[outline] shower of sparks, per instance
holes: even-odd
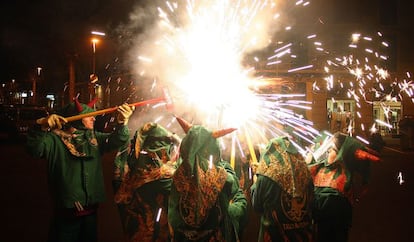
[[[303,40],[299,41],[281,37],[284,33],[295,31],[295,26],[284,17],[287,8],[307,8],[309,1],[299,1],[282,4],[269,0],[248,1],[244,0],[220,0],[206,1],[185,0],[167,3],[157,6],[158,17],[156,23],[140,42],[139,47],[135,50],[136,72],[143,78],[153,79],[151,84],[137,84],[142,89],[148,88],[148,92],[142,91],[146,96],[157,96],[159,87],[168,87],[174,108],[173,113],[197,124],[202,124],[212,129],[234,127],[239,131],[232,133],[232,140],[236,136],[238,155],[242,156],[257,147],[262,147],[271,138],[283,135],[293,136],[302,143],[293,143],[303,153],[307,152],[303,147],[312,144],[314,139],[321,134],[313,127],[313,123],[305,119],[303,113],[310,110],[311,103],[306,101],[305,93],[283,94],[282,89],[291,89],[293,85],[292,76],[307,72],[325,72],[325,76],[319,79],[324,80],[324,87],[319,87],[320,83],[316,78],[312,85],[315,92],[326,89],[332,91],[340,89],[345,90],[349,99],[354,99],[356,103],[355,118],[361,118],[360,108],[364,102],[372,105],[374,99],[379,101],[386,120],[376,120],[370,131],[376,133],[379,127],[392,128],[389,120],[390,107],[388,103],[398,101],[407,96],[414,102],[414,86],[411,75],[408,71],[403,78],[393,76],[386,68],[388,60],[387,49],[390,45],[379,32],[373,37],[361,33],[351,34],[351,41],[344,52],[324,46],[324,42],[319,35],[312,33],[303,33]],[[149,107],[144,111],[155,114],[149,121],[159,122],[169,128],[176,122],[173,116],[163,109],[163,105],[159,104]],[[302,56],[298,49],[298,42],[307,43],[307,54],[311,54],[312,47],[319,59],[300,63]],[[268,71],[280,70],[287,75],[279,77],[275,72],[270,79],[261,73]],[[355,131],[353,125],[349,125],[348,130],[350,134]],[[249,150],[239,144],[248,142]],[[138,100],[132,94],[129,100]],[[360,130],[365,131],[363,122]],[[233,147],[223,143],[223,147]],[[366,143],[363,137],[357,138]],[[116,91],[123,90],[120,85]],[[114,83],[120,81],[108,79]],[[261,55],[256,52],[267,52]],[[391,79],[395,81],[388,84]]]
[[[269,0],[255,1],[240,0],[236,1],[225,1],[221,0],[211,1],[194,1],[188,0],[157,6],[158,21],[152,30],[152,37],[138,51],[138,72],[156,76],[162,85],[167,86],[174,103],[174,115],[181,115],[197,124],[202,124],[212,129],[232,127],[237,128],[239,138],[255,144],[266,143],[271,138],[282,135],[289,135],[305,140],[306,144],[294,144],[304,152],[302,145],[308,145],[319,132],[312,127],[313,123],[305,119],[301,113],[310,110],[311,102],[306,102],[304,93],[292,94],[269,93],[268,89],[276,87],[289,87],[283,79],[270,79],[256,74],[257,70],[253,63],[267,63],[267,65],[277,65],[287,59],[298,57],[292,48],[292,44],[287,44],[275,50],[273,56],[266,58],[252,56],[255,51],[259,51],[269,46],[276,31],[292,31],[293,26],[288,23],[283,23],[281,14],[284,8],[305,8],[309,1],[288,2],[283,6],[278,2]],[[289,70],[293,72],[311,68],[313,64]],[[163,117],[169,118],[169,115],[160,115],[158,121],[162,122]],[[314,36],[310,36],[313,42]]]

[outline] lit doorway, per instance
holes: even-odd
[[[402,112],[402,107],[401,102],[393,101],[395,102],[377,102],[379,101],[373,103],[373,114],[374,120],[378,120],[388,125],[377,125],[378,130],[380,131],[381,135],[395,135],[399,133],[399,128],[398,124],[401,118]]]
[[[327,116],[328,128],[329,132],[336,132],[338,131],[346,133],[353,132],[355,127],[354,119],[355,115],[355,100],[327,100],[327,110],[328,118]]]

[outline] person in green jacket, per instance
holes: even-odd
[[[256,173],[257,178],[255,182],[251,187],[251,195],[252,205],[255,211],[261,215],[258,241],[263,242],[279,241],[304,242],[309,242],[313,240],[312,208],[314,189],[311,176],[303,157],[292,143],[289,138],[281,136],[270,140],[266,148],[262,151]]]
[[[317,229],[316,233],[317,237],[316,242],[348,242],[349,230],[352,224],[352,214],[353,208],[366,191],[369,179],[370,167],[370,162],[376,162],[380,160],[373,152],[356,139],[341,132],[336,132],[332,137],[326,140],[319,147],[317,147],[310,160],[308,166],[313,178],[315,189],[315,194],[313,216]]]
[[[79,241],[86,242],[97,241],[97,209],[99,204],[105,200],[104,180],[101,161],[103,153],[118,149],[129,140],[129,130],[127,126],[128,120],[134,109],[125,104],[118,106],[118,125],[112,133],[103,133],[94,130],[95,116],[85,117],[80,120],[68,123],[65,117],[94,112],[93,106],[94,102],[83,104],[76,99],[73,103],[69,104],[56,114],[52,114],[37,121],[38,125],[30,130],[27,139],[27,151],[35,157],[47,159],[48,165],[48,184],[54,207],[48,241],[71,242]]]
[[[211,132],[201,125],[192,125],[182,119],[177,117],[177,119],[186,134],[182,140],[180,148],[180,155],[182,162],[174,174],[172,187],[169,200],[168,217],[172,240],[177,242],[194,241],[202,242],[213,241],[224,241],[228,242],[239,241],[240,230],[246,220],[247,212],[247,201],[242,190],[239,186],[239,181],[234,171],[228,162],[222,160],[220,148],[217,139],[222,136],[235,130],[233,129],[225,129]]]
[[[114,198],[117,205],[123,227],[125,237],[125,241],[156,242],[161,242],[170,241],[170,239],[167,216],[168,210],[168,200],[172,182],[172,177],[179,163],[178,154],[178,150],[181,140],[177,135],[169,131],[159,124],[151,122],[147,122],[135,134],[134,139],[119,151],[115,159],[114,166],[114,177],[113,184],[115,197]]]

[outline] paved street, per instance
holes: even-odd
[[[386,141],[392,146],[383,151],[383,161],[377,164],[373,164],[371,182],[368,193],[354,210],[354,220],[350,242],[376,242],[387,241],[406,242],[413,241],[411,233],[411,220],[414,216],[414,211],[412,207],[414,203],[414,152],[400,152],[397,141]],[[46,163],[42,160],[36,160],[26,154],[23,146],[18,144],[9,144],[2,142],[0,146],[3,175],[0,179],[3,186],[3,194],[0,202],[1,212],[3,216],[2,236],[1,241],[40,242],[46,241],[49,217],[51,212],[47,191],[46,176]],[[115,207],[112,201],[111,179],[113,154],[105,155],[104,173],[105,172],[108,201],[100,207],[99,237],[101,242],[117,242],[122,240],[120,221]],[[254,234],[245,235],[246,241],[254,241]],[[400,184],[400,172],[404,182]]]

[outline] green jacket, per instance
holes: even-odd
[[[168,211],[168,199],[172,182],[172,177],[180,161],[177,154],[180,141],[180,138],[160,125],[155,123],[150,122],[143,125],[141,129],[135,133],[134,137],[130,144],[122,148],[115,159],[114,166],[114,199],[120,215],[124,233],[127,241],[156,242],[160,242],[169,241],[169,231],[167,215]]]
[[[170,197],[169,196],[168,220],[171,227],[172,241],[224,241],[229,242],[234,241],[238,241],[238,237],[246,219],[247,211],[247,201],[243,192],[239,187],[239,180],[231,166],[227,162],[222,160],[220,148],[216,139],[212,137],[212,133],[202,126],[194,125],[189,131],[183,139],[180,148],[180,155],[182,162],[174,174]]]
[[[262,152],[257,172],[257,181],[251,186],[251,196],[253,209],[261,215],[260,229],[258,241],[312,241],[312,204],[314,195],[313,190],[312,178],[302,157],[297,150],[286,137],[279,137],[271,140],[264,151]]]
[[[74,203],[79,202],[84,206],[96,204],[105,200],[105,192],[102,167],[102,155],[106,152],[117,149],[126,143],[129,139],[129,130],[127,126],[120,125],[111,133],[105,133],[88,130],[76,130],[72,135],[61,130],[57,130],[50,132],[45,132],[38,129],[31,129],[27,138],[27,149],[30,154],[37,158],[45,158],[48,162],[48,182],[51,193],[57,208],[75,208]]]

